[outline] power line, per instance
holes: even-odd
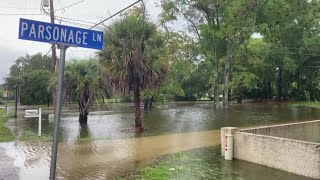
[[[91,29],[99,25],[112,18],[125,11],[141,1],[142,0],[139,0],[135,2],[125,8],[121,10],[109,17],[103,20],[91,27],[88,29]]]
[[[0,14],[0,16],[25,16],[23,15],[28,16],[28,15],[33,16],[43,15],[45,14],[37,13],[33,13],[29,14],[25,13],[18,14],[20,13],[16,14]]]
[[[40,10],[37,8],[30,8],[16,7],[0,7],[0,9],[11,9],[24,10]]]
[[[54,16],[57,18],[61,18],[66,20],[80,22],[84,23],[91,24],[91,25],[88,26],[90,26],[93,24],[97,24],[96,23],[87,21],[80,20],[69,18],[58,16]]]
[[[51,51],[51,47],[49,50],[45,55],[45,56],[49,56],[48,55]]]
[[[59,3],[62,11],[62,14],[65,18],[65,9],[62,4],[61,0],[58,0]]]
[[[88,28],[92,25],[81,23],[70,21],[63,19],[54,18],[56,19],[56,20],[64,22],[69,23],[76,25],[83,26]]]
[[[79,1],[69,5],[56,10],[54,11],[66,10],[64,9],[69,8],[78,4],[84,1],[85,0],[81,0]],[[61,4],[61,1],[60,2]]]

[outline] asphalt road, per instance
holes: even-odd
[[[5,148],[0,146],[0,180],[18,180],[19,178],[19,168],[15,166],[14,165],[14,159],[6,155],[6,151]]]

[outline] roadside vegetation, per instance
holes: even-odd
[[[9,128],[5,127],[5,124],[7,120],[7,117],[5,111],[6,110],[0,109],[0,142],[9,142],[14,140],[15,138]]]
[[[122,180],[129,180],[146,179],[150,180],[171,179],[221,179],[223,174],[221,166],[222,159],[220,155],[220,146],[215,146],[215,147],[196,149],[184,152],[168,155],[162,157],[151,165],[146,167],[139,168],[139,169],[125,176],[119,177],[115,179]],[[210,163],[214,161],[216,163]]]
[[[307,102],[297,102],[290,104],[293,106],[298,106],[307,107],[320,108],[320,102],[318,101],[309,101]]]

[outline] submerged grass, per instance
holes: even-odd
[[[78,141],[79,142],[88,142],[92,141],[107,140],[111,140],[111,138],[109,137],[81,137],[83,138],[79,138]]]
[[[155,163],[149,166],[141,168],[130,174],[126,176],[116,178],[116,179],[127,180],[141,179],[152,180],[156,180],[179,179],[221,179],[222,177],[221,165],[220,151],[220,145],[215,147],[197,149],[185,152],[169,155],[163,157]],[[211,163],[214,161],[215,163]]]
[[[5,126],[6,120],[7,122],[7,117],[5,111],[2,109],[0,109],[0,142],[9,142],[14,140],[15,138],[11,132],[10,129]]]
[[[39,134],[30,131],[26,131],[22,133],[19,139],[20,141],[33,142],[39,141],[44,142],[48,142],[52,141],[53,137],[48,135],[44,135],[42,134],[40,138],[38,135]]]
[[[303,107],[307,107],[320,108],[320,102],[318,101],[311,101],[313,102],[309,101],[305,101],[307,102],[298,102],[290,104],[293,106]]]
[[[253,180],[257,179],[262,180],[278,179],[287,180],[312,180],[309,178],[296,175],[286,172],[248,162],[236,160],[230,161],[225,161],[223,157],[221,157],[220,146],[196,149],[169,155],[162,157],[152,164],[148,166],[139,168],[139,169],[124,176],[116,178],[118,180],[218,180],[222,179]]]

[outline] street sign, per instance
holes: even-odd
[[[102,49],[103,45],[103,31],[98,31],[80,28],[62,25],[48,23],[20,18],[19,29],[19,39],[44,42],[53,43],[68,46],[88,48],[95,49]]]
[[[60,121],[62,100],[62,96],[64,76],[65,58],[66,54],[66,50],[69,46],[78,47],[90,48],[95,49],[103,49],[103,32],[80,28],[67,26],[48,23],[20,18],[19,29],[19,39],[29,40],[34,41],[45,42],[58,44],[60,49],[60,58],[59,63],[57,92],[55,109],[54,116],[54,133],[53,138],[51,158],[50,169],[50,180],[54,180],[55,178],[57,157],[58,144],[58,140]],[[41,134],[41,112],[40,110],[39,121],[39,137]],[[31,114],[36,113],[36,111],[27,111],[26,115]],[[17,102],[16,104],[16,113],[17,111]]]

